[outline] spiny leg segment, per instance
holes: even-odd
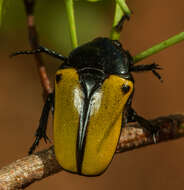
[[[141,72],[152,71],[153,74],[162,82],[163,82],[163,80],[161,76],[156,70],[160,70],[163,68],[159,67],[161,66],[155,63],[151,63],[153,64],[139,65],[131,65],[130,71],[133,72]]]
[[[35,54],[42,53],[42,52],[52,56],[53,57],[54,57],[63,61],[67,60],[68,59],[64,56],[52,50],[50,50],[42,46],[39,47],[39,48],[32,50],[28,51],[30,50],[21,51],[17,51],[17,52],[11,54],[10,57],[11,57],[24,54]]]
[[[49,113],[51,109],[54,105],[54,97],[53,93],[49,93],[51,94],[48,94],[47,98],[42,111],[41,117],[40,119],[38,128],[37,128],[35,136],[36,138],[34,142],[29,150],[29,154],[32,154],[37,146],[38,146],[39,142],[43,137],[44,139],[44,140],[47,144],[47,141],[50,141],[46,134],[46,132],[48,120]]]

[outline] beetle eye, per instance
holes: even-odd
[[[56,83],[59,83],[60,79],[61,81],[62,75],[61,74],[57,74],[56,77]]]
[[[122,89],[123,93],[125,94],[129,92],[130,88],[130,86],[123,84]]]

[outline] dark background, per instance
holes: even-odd
[[[3,18],[3,23],[0,34],[0,124],[0,147],[1,151],[0,162],[0,167],[4,166],[21,157],[26,156],[28,149],[33,141],[34,133],[37,127],[43,103],[41,95],[42,91],[34,60],[32,56],[21,56],[13,59],[9,59],[8,55],[16,50],[29,49],[29,45],[27,36],[26,19],[22,2],[23,1],[8,1]],[[31,185],[28,189],[80,189],[97,189],[116,189],[141,190],[182,189],[184,186],[184,141],[181,137],[181,139],[147,147],[116,155],[110,167],[102,176],[93,178],[82,177],[65,172],[61,172],[53,176]],[[184,108],[184,100],[183,102],[184,90],[183,86],[184,78],[184,41],[159,53],[141,62],[140,64],[156,62],[165,69],[161,71],[164,81],[162,85],[151,73],[139,74],[134,75],[136,82],[136,90],[134,100],[134,108],[141,114],[147,118],[153,118],[158,116],[176,113],[182,113]],[[134,55],[184,30],[184,0],[128,0],[127,2],[133,13],[129,22],[127,22],[121,35],[121,41],[124,47]],[[41,44],[51,49],[56,50],[67,56],[71,49],[65,10],[63,2],[58,0],[39,0],[36,9],[36,20]],[[108,36],[110,31],[113,17],[113,3],[109,0],[104,0],[104,2],[96,3],[76,2],[76,13],[79,42],[81,44],[98,36]],[[59,64],[59,61],[44,55],[44,59],[46,63],[50,78],[53,79],[54,74]],[[50,120],[49,127],[49,135],[52,139],[52,126]],[[38,150],[48,147],[42,142]]]

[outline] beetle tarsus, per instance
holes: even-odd
[[[49,113],[51,108],[53,105],[53,93],[49,93],[44,106],[42,112],[40,120],[38,130],[37,128],[36,135],[35,133],[36,138],[34,142],[29,151],[29,154],[32,154],[37,146],[38,146],[39,142],[43,137],[44,140],[46,144],[48,140],[50,142],[51,142],[47,135],[46,134],[47,125]]]
[[[159,66],[161,65],[159,65],[155,63],[151,63],[153,64],[139,65],[131,65],[130,70],[132,72],[139,72],[152,71],[153,74],[162,82],[163,82],[163,80],[161,76],[156,70],[160,70],[163,68]]]
[[[123,27],[123,25],[125,21],[130,19],[130,16],[128,14],[124,14],[126,15],[123,15],[119,22],[115,27],[115,28],[117,32],[121,32],[121,31]]]
[[[156,145],[157,142],[155,132],[153,135],[153,141]]]
[[[47,144],[48,140],[50,143],[51,141],[46,134],[46,128],[45,130],[41,132],[42,131],[37,130],[36,135],[35,134],[36,138],[33,144],[29,150],[28,154],[32,154],[36,148],[39,144],[40,140],[43,138],[46,144]]]
[[[40,138],[38,137],[37,137],[34,142],[30,149],[29,150],[28,155],[29,153],[29,155],[33,153],[36,147],[37,146],[38,146]]]
[[[43,137],[45,142],[47,145],[47,142],[51,143],[51,141],[47,135],[45,133]]]

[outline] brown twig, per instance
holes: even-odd
[[[8,166],[4,167],[0,170],[0,190],[11,190],[20,189],[24,188],[38,180],[40,180],[56,173],[63,170],[57,162],[55,158],[53,147],[48,149],[34,154],[30,156],[25,157],[14,162]],[[152,137],[147,134],[138,124],[134,123],[126,126],[128,127],[123,128],[119,142],[116,152],[118,153],[136,149],[140,147],[146,146],[154,143]],[[150,121],[152,124],[160,127],[159,136],[158,134],[157,141],[158,143],[179,138],[184,136],[184,114],[179,114],[175,115],[171,115],[164,117],[160,117]]]
[[[27,18],[27,22],[28,30],[30,45],[32,49],[35,49],[39,47],[39,43],[38,36],[35,24],[34,18],[34,14],[35,0],[24,0],[24,2]],[[52,89],[48,77],[44,63],[42,58],[40,54],[35,54],[35,59],[37,64],[37,68],[40,78],[41,84],[43,88],[43,96],[45,97],[47,94],[52,92]]]
[[[122,133],[120,137],[119,144],[118,144],[116,152],[119,153],[127,151],[146,146],[147,145],[154,144],[153,137],[141,128],[139,127],[137,123],[133,123],[135,124],[129,124],[128,127],[123,128]],[[157,144],[166,141],[171,140],[182,137],[184,136],[184,114],[174,114],[176,115],[171,115],[164,117],[159,117],[155,119],[150,121],[154,126],[158,126],[160,129],[159,134],[157,137]]]

